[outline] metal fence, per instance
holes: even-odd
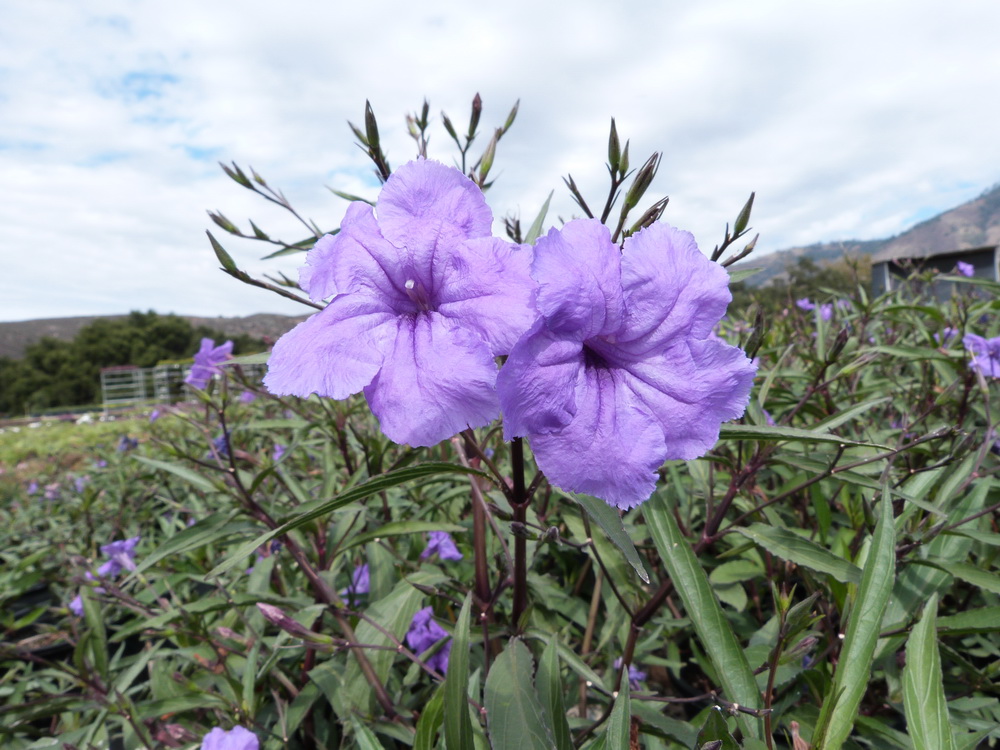
[[[186,364],[162,364],[151,368],[142,368],[134,366],[120,366],[104,368],[100,372],[101,388],[101,402],[105,413],[118,408],[133,407],[151,403],[170,404],[185,400],[189,387],[184,383],[184,379],[191,365]],[[244,376],[251,382],[260,383],[266,371],[266,364],[246,364],[240,366]]]

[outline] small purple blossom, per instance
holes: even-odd
[[[45,485],[43,496],[45,500],[50,501],[58,500],[60,496],[60,486],[58,482],[53,482]]]
[[[963,340],[964,346],[972,353],[971,367],[979,372],[985,377],[1000,378],[1000,337],[987,339],[975,334],[967,333]]]
[[[232,356],[233,342],[229,340],[216,347],[214,341],[209,338],[202,338],[199,351],[194,355],[194,363],[183,381],[196,389],[203,390],[214,376],[222,372],[220,365]]]
[[[74,485],[75,489],[78,494],[82,494],[87,484],[90,480],[89,476],[83,475],[85,476],[79,476],[74,479]]]
[[[160,409],[153,409],[149,416],[148,421],[151,424],[158,420],[161,415]]]
[[[975,273],[975,269],[972,264],[962,261],[958,261],[956,264],[956,269],[958,273],[966,277],[973,277]]]
[[[447,632],[433,619],[433,609],[430,605],[415,613],[406,637],[407,646],[415,653],[420,655],[436,644],[443,638],[449,637]],[[450,651],[452,643],[449,638],[426,662],[427,666],[443,675],[447,673]]]
[[[776,426],[776,422],[771,414],[768,410],[762,408],[762,411],[765,418],[766,424],[769,426]]]
[[[437,553],[441,560],[450,560],[455,561],[463,559],[463,555],[458,549],[452,537],[448,532],[440,531],[432,531],[427,545],[419,557],[425,559]]]
[[[212,441],[212,447],[213,451],[209,455],[210,458],[213,453],[222,458],[228,458],[230,454],[229,450],[230,444],[230,433],[227,431]]]
[[[287,450],[285,446],[281,444],[275,443],[273,448],[272,455],[273,461],[276,463],[280,462],[282,458],[285,454]]]
[[[130,437],[126,435],[122,435],[119,440],[116,450],[121,453],[127,452],[138,447],[138,439]]]
[[[756,369],[740,349],[710,337],[731,299],[726,270],[700,253],[692,235],[659,222],[625,239],[623,252],[611,241],[609,230],[596,220],[574,220],[538,239],[531,273],[540,285],[537,294],[538,321],[514,347],[498,377],[497,388],[504,415],[504,437],[528,436],[538,465],[552,483],[564,489],[594,495],[624,510],[645,501],[655,488],[658,469],[666,459],[691,459],[701,456],[716,443],[722,422],[740,416],[746,408]]]
[[[39,483],[35,480],[31,480],[28,485],[26,490],[28,495],[32,495],[36,494],[39,490]]]
[[[827,321],[831,320],[834,311],[832,303],[825,303],[819,306],[820,316],[823,321]]]
[[[815,308],[815,304],[807,297],[798,299],[795,303],[798,308],[804,311],[810,311]]]
[[[256,394],[248,390],[242,391],[239,397],[239,401],[244,404],[248,404],[254,402],[257,398]]]
[[[107,461],[104,459],[99,459],[94,462],[94,467],[100,469],[107,467]]]
[[[270,357],[265,385],[272,393],[307,396],[313,393],[341,400],[362,390],[385,435],[400,445],[431,446],[466,428],[486,425],[498,416],[496,356],[506,354],[535,318],[530,302],[535,287],[529,275],[531,248],[513,245],[491,236],[493,216],[479,188],[458,169],[422,159],[403,165],[385,182],[375,207],[359,201],[350,203],[339,233],[318,239],[300,272],[299,285],[317,302],[333,296],[331,303],[278,340]]]
[[[136,566],[134,561],[135,555],[135,548],[141,539],[140,535],[124,540],[120,540],[101,546],[100,550],[109,559],[97,569],[97,577],[115,577],[123,570],[135,570]]]
[[[934,333],[934,340],[942,346],[946,346],[958,335],[959,330],[950,326],[945,328],[939,333]]]
[[[339,592],[340,596],[347,596],[353,603],[359,595],[368,594],[370,589],[370,575],[368,563],[364,563],[356,567],[352,573],[350,585]]]
[[[82,595],[79,594],[69,602],[68,607],[71,612],[78,617],[82,617],[84,614],[84,607],[82,599]]]
[[[203,737],[200,750],[259,750],[259,740],[255,734],[242,726],[237,726],[228,731],[216,726]]]
[[[630,689],[636,690],[641,687],[640,683],[646,680],[648,674],[631,663],[628,668],[629,682]],[[623,662],[622,657],[617,657],[612,666],[616,671],[621,669]]]

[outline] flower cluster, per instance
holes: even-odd
[[[426,660],[426,665],[444,675],[447,671],[451,645],[450,636],[433,618],[433,610],[430,605],[416,612],[406,636],[406,642],[410,649],[419,656],[444,638],[450,638],[437,651]]]
[[[969,333],[964,336],[963,343],[972,355],[971,367],[985,377],[1000,378],[1000,337],[988,338]]]
[[[102,553],[108,559],[98,567],[95,575],[87,571],[85,577],[92,581],[102,578],[113,578],[117,576],[124,570],[135,571],[135,549],[141,539],[140,535],[124,540],[115,541],[99,547]],[[84,612],[82,596],[78,594],[68,605],[69,609],[77,616],[83,616]],[[104,593],[104,589],[95,586],[96,593]]]
[[[456,169],[423,159],[404,165],[387,180],[374,208],[362,202],[351,203],[338,234],[319,239],[300,272],[300,285],[315,302],[331,298],[326,307],[282,337],[274,347],[264,383],[275,394],[344,398],[363,391],[385,434],[394,442],[429,447],[465,429],[487,425],[503,411],[505,438],[528,437],[538,465],[555,486],[599,496],[619,508],[629,508],[645,500],[654,490],[657,470],[666,459],[691,459],[704,454],[717,440],[721,423],[744,413],[756,368],[742,351],[711,335],[731,299],[726,271],[700,253],[692,235],[664,224],[651,225],[616,246],[606,228],[596,220],[574,220],[540,239],[534,249],[491,237],[492,215],[478,187]],[[498,356],[508,356],[498,373]]]
[[[187,374],[184,382],[196,389],[202,390],[206,388],[210,380],[216,375],[221,373],[220,364],[232,357],[233,341],[227,341],[216,347],[214,341],[208,338],[202,338],[199,351],[194,355],[194,364]]]

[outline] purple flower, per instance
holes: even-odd
[[[115,541],[100,547],[101,552],[109,559],[97,569],[97,577],[113,577],[118,575],[123,569],[132,570],[136,568],[134,560],[135,554],[134,550],[142,537],[137,536],[124,540]]]
[[[641,684],[647,677],[647,673],[641,670],[634,665],[630,664],[628,670],[630,689],[639,689]],[[613,664],[613,667],[616,671],[621,669],[623,661],[621,657],[617,657]]]
[[[463,559],[462,553],[458,550],[452,537],[448,532],[440,531],[432,531],[430,534],[430,539],[426,547],[420,555],[420,559],[426,559],[434,554],[438,554],[441,560],[451,560],[455,561]]]
[[[300,272],[300,285],[316,301],[335,295],[326,308],[281,337],[273,349],[264,383],[272,393],[305,396],[315,393],[340,400],[362,390],[385,435],[395,442],[429,447],[468,427],[485,426],[499,414],[494,356],[506,354],[535,318],[529,302],[534,288],[528,273],[532,251],[491,237],[492,215],[479,188],[458,170],[432,161],[420,160],[403,165],[385,183],[375,209],[361,201],[350,204],[338,235],[320,238]]]
[[[126,435],[122,435],[116,449],[118,452],[123,453],[135,449],[138,445],[138,440],[130,437]]]
[[[160,409],[153,409],[149,416],[148,421],[151,424],[157,420],[161,415]]]
[[[36,494],[39,490],[39,483],[35,480],[31,480],[28,485],[27,492],[28,496]]]
[[[243,391],[239,397],[239,402],[246,404],[251,403],[257,399],[256,395],[251,391]]]
[[[975,334],[967,333],[964,337],[963,342],[965,346],[972,354],[971,367],[980,372],[984,377],[1000,378],[1000,337],[986,339]]]
[[[59,490],[60,488],[58,482],[53,482],[45,485],[43,496],[45,500],[52,501],[58,500],[60,496]]]
[[[194,363],[187,375],[184,382],[201,391],[215,375],[222,372],[219,365],[232,356],[233,341],[227,341],[217,347],[212,339],[202,338],[199,351],[194,355]]]
[[[843,310],[847,310],[851,308],[852,304],[850,300],[846,299],[840,299],[835,303],[837,308]]]
[[[797,300],[795,303],[798,308],[804,311],[810,311],[814,309],[815,305],[808,297]]]
[[[353,571],[350,584],[339,592],[340,596],[348,596],[352,602],[355,601],[357,596],[363,594],[368,594],[370,589],[370,578],[369,565],[367,563],[357,566]]]
[[[768,426],[776,426],[776,422],[771,414],[768,410],[762,408],[762,411]]]
[[[259,750],[259,741],[256,735],[242,726],[237,726],[227,732],[220,727],[215,727],[202,738],[201,750]]]
[[[287,450],[285,446],[277,443],[275,443],[273,449],[272,456],[274,463],[279,463],[286,451]]]
[[[74,485],[77,493],[82,494],[86,486],[89,481],[89,476],[79,476],[74,479]]]
[[[82,599],[82,595],[78,594],[74,599],[72,599],[68,605],[69,610],[78,617],[82,617],[84,614],[84,607]]]
[[[973,265],[969,263],[962,261],[958,261],[956,265],[957,272],[962,275],[966,277],[972,277],[975,273],[975,269]]]
[[[741,350],[709,336],[731,299],[726,271],[700,253],[691,234],[657,223],[626,239],[623,253],[611,241],[608,229],[596,220],[575,220],[539,239],[531,272],[538,282],[537,307],[542,317],[514,347],[498,378],[497,389],[505,416],[504,437],[529,436],[536,461],[551,482],[567,490],[595,495],[620,508],[628,509],[647,499],[655,487],[657,470],[665,459],[693,459],[706,453],[717,441],[721,422],[744,413],[756,369]]]
[[[230,434],[228,431],[213,440],[212,444],[214,452],[221,458],[229,458],[229,452]]]
[[[433,610],[431,606],[427,606],[415,614],[406,636],[407,645],[415,653],[420,655],[436,644],[443,638],[449,637],[447,632],[433,619]],[[447,673],[450,651],[452,643],[448,639],[426,662],[427,666],[443,675]]]
[[[820,315],[823,321],[828,321],[832,319],[833,313],[833,303],[825,303],[820,306]]]
[[[101,468],[106,468],[107,466],[107,461],[104,459],[99,459],[94,462],[95,467],[100,469]]]
[[[943,346],[945,346],[956,337],[959,332],[958,329],[951,327],[945,327],[940,334],[936,333],[934,335],[934,340]]]

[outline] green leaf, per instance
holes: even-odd
[[[738,268],[730,267],[727,269],[730,279],[730,283],[736,283],[747,279],[757,274],[764,269],[760,267],[746,268],[742,267]]]
[[[133,458],[138,461],[152,467],[175,475],[195,487],[206,492],[212,492],[216,491],[216,487],[205,477],[186,467],[175,463],[157,460],[141,456],[134,456]]]
[[[631,746],[630,738],[631,726],[631,711],[629,685],[629,681],[626,673],[615,701],[605,732],[606,747],[610,750],[629,750]]]
[[[714,750],[740,750],[739,744],[729,731],[727,723],[719,707],[714,707],[708,714],[706,721],[698,735],[696,746],[697,750],[706,750],[710,748]]]
[[[413,750],[434,750],[436,745],[435,740],[444,718],[443,702],[444,698],[444,687],[440,686],[435,692],[424,708],[417,722]]]
[[[861,569],[817,544],[787,529],[755,523],[746,528],[732,528],[734,532],[741,534],[774,555],[780,558],[817,572],[826,574],[843,583],[861,583]]]
[[[470,614],[472,596],[468,593],[461,609],[454,629],[453,646],[450,653],[447,673],[444,685],[444,712],[445,746],[449,748],[471,748],[473,744],[473,732],[468,709],[469,654]]]
[[[816,442],[831,443],[846,446],[875,448],[888,451],[888,447],[880,444],[856,441],[826,433],[796,428],[777,426],[729,424],[722,424],[720,431],[720,440],[792,441],[797,442]]]
[[[489,738],[493,750],[548,750],[554,746],[551,733],[544,725],[540,700],[533,684],[533,661],[529,650],[519,638],[513,638],[494,662],[486,680],[484,701],[486,712]]]
[[[1000,631],[1000,606],[990,606],[960,612],[949,616],[937,618],[937,628],[949,635],[982,632],[993,632]]]
[[[190,527],[186,528],[170,537],[151,554],[144,557],[138,565],[136,572],[140,573],[164,559],[206,546],[215,542],[228,539],[237,534],[256,533],[260,531],[260,524],[254,522],[233,520],[236,511],[229,513],[217,513],[200,520]]]
[[[541,233],[545,217],[547,213],[554,190],[550,192],[538,214],[532,223],[524,239],[525,244],[533,245]]]
[[[588,495],[569,493],[557,490],[562,495],[572,500],[582,507],[589,517],[598,524],[611,540],[622,552],[629,563],[644,582],[649,583],[649,576],[644,567],[632,540],[628,537],[618,511],[602,500]]]
[[[1000,577],[969,563],[963,562],[953,562],[929,560],[927,562],[944,570],[955,577],[986,591],[996,594],[1000,594]]]
[[[938,601],[936,595],[932,595],[925,607],[922,617],[912,630],[906,644],[906,665],[903,671],[903,698],[907,727],[916,750],[954,750],[953,735],[944,691],[940,657],[936,637],[935,619]]]
[[[108,645],[103,613],[99,604],[93,598],[93,590],[88,587],[80,592],[84,610],[84,617],[90,636],[89,645],[95,668],[99,676],[107,683],[109,675],[108,668]]]
[[[893,586],[895,569],[895,530],[889,493],[885,491],[881,504],[881,512],[868,553],[856,599],[848,619],[846,632],[833,683],[823,704],[814,735],[815,750],[835,750],[841,747],[851,731],[862,698],[867,690],[875,650],[882,622]]]
[[[448,523],[419,521],[400,521],[387,523],[371,531],[351,537],[342,544],[341,551],[378,539],[387,537],[435,531],[445,531],[451,533],[466,532],[466,527]]]
[[[536,679],[536,686],[541,702],[541,708],[546,725],[551,729],[557,750],[574,750],[565,710],[558,654],[558,649],[553,638],[544,649],[540,659]]]
[[[351,718],[351,722],[354,733],[355,747],[361,750],[385,750],[383,746],[378,740],[375,734],[354,715],[352,713]]]
[[[267,364],[270,356],[270,352],[260,352],[258,353],[248,354],[232,358],[221,363],[222,366],[243,365],[258,365]]]
[[[487,477],[482,472],[457,465],[442,463],[426,463],[409,466],[372,477],[367,481],[354,486],[330,500],[319,500],[305,504],[298,509],[298,514],[278,527],[261,535],[228,554],[225,561],[208,573],[207,578],[217,577],[238,566],[262,545],[270,541],[335,510],[401,484],[439,474],[471,474]]]
[[[753,708],[761,708],[761,695],[745,654],[721,608],[704,571],[677,525],[662,493],[657,493],[641,507],[658,552],[682,600],[700,641],[708,654],[730,701]],[[746,735],[761,737],[760,722],[741,714],[739,720]]]

